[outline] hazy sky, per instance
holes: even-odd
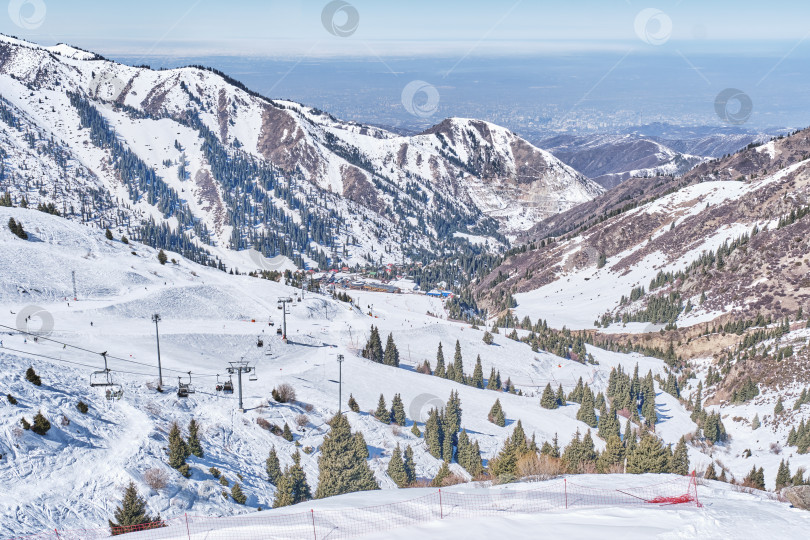
[[[810,33],[810,1],[665,0],[656,2],[636,0],[497,0],[412,0],[408,1],[358,0],[332,5],[334,14],[325,26],[322,15],[329,2],[321,0],[174,0],[105,1],[97,0],[10,0],[7,13],[0,15],[0,32],[47,44],[63,41],[106,54],[185,55],[240,54],[290,57],[336,55],[373,56],[424,54],[471,55],[532,53],[582,49],[625,50],[629,42],[639,49],[654,52],[666,47],[693,50],[757,51],[775,55],[805,52],[804,41]],[[775,39],[782,43],[762,44]]]

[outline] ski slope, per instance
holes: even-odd
[[[350,291],[358,308],[314,292],[293,303],[287,318],[289,343],[285,344],[275,332],[282,322],[277,297],[297,297],[301,292],[282,284],[201,267],[167,251],[178,262],[159,265],[155,249],[106,239],[101,231],[33,210],[0,207],[0,321],[2,333],[0,391],[17,397],[18,405],[0,401],[0,481],[15,496],[0,498],[0,536],[31,534],[42,530],[104,526],[118,504],[121,488],[132,478],[148,501],[150,512],[170,518],[185,514],[216,516],[248,513],[271,506],[275,488],[267,482],[263,464],[271,447],[276,447],[283,467],[290,464],[296,447],[309,450],[301,460],[311,486],[316,487],[318,449],[327,430],[326,421],[338,411],[338,355],[343,353],[342,376],[343,409],[350,393],[357,399],[362,412],[347,414],[354,430],[362,431],[369,448],[371,466],[383,490],[400,491],[386,475],[387,462],[396,444],[413,446],[418,478],[431,479],[442,465],[409,430],[414,419],[421,423],[430,408],[444,404],[452,390],[458,390],[463,410],[462,425],[480,445],[485,460],[495,456],[518,419],[539,444],[557,434],[562,446],[588,426],[576,420],[577,403],[553,411],[539,408],[539,394],[548,382],[570,391],[581,376],[596,392],[605,390],[612,366],[664,374],[661,360],[589,348],[599,365],[583,365],[542,352],[533,353],[529,346],[496,334],[490,347],[482,342],[483,331],[447,319],[441,301],[416,294],[395,295]],[[434,366],[436,350],[441,341],[446,361],[452,361],[456,339],[461,346],[466,374],[471,374],[478,354],[487,377],[492,366],[524,392],[523,396],[478,389],[415,372],[415,366],[428,358]],[[172,421],[186,427],[192,417],[200,423],[204,458],[189,458],[193,476],[187,480],[166,465],[167,434]],[[658,390],[658,434],[672,443],[696,428],[676,399]],[[378,326],[383,340],[392,332],[403,363],[399,369],[373,363],[358,356],[372,324]],[[237,412],[237,396],[214,391],[218,373],[221,381],[230,362],[243,359],[256,368],[257,381],[242,380],[245,412]],[[381,424],[370,414],[382,392],[389,406],[395,393],[401,393],[409,421],[405,428]],[[105,350],[116,383],[123,385],[124,398],[108,403],[101,389],[89,387],[90,372],[102,369]],[[221,496],[223,488],[207,471],[216,466],[231,482],[238,481],[248,498],[245,507]],[[53,424],[45,438],[19,428],[20,417],[31,419],[39,409]],[[157,393],[154,313],[161,314],[160,340],[164,393]],[[297,401],[281,405],[269,398],[272,388],[287,382],[297,391]],[[149,469],[161,469],[171,477],[167,489],[152,491],[143,480]],[[259,419],[293,428],[296,441],[288,442],[257,425]],[[496,399],[501,399],[508,423],[502,428],[486,421],[487,413]],[[182,400],[175,395],[178,377],[188,380],[188,370],[197,392]],[[11,216],[23,223],[30,240],[20,241],[5,226]],[[22,374],[32,365],[44,381],[40,388],[25,381]],[[711,459],[690,447],[692,466],[701,469]],[[37,341],[14,330],[19,327],[50,332]],[[17,320],[20,313],[32,313],[31,305],[40,307],[28,323]],[[91,406],[87,416],[75,410],[80,399]],[[306,425],[296,428],[296,416],[306,415]],[[560,515],[558,525],[563,530],[572,522]],[[743,464],[734,473],[742,477],[750,466]],[[72,271],[76,278],[77,300],[73,300]],[[467,474],[454,463],[453,470],[466,478]],[[673,526],[685,519],[674,513]],[[446,534],[438,523],[435,535]]]

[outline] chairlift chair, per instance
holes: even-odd
[[[232,378],[229,378],[229,380],[225,381],[223,385],[223,391],[224,393],[233,394],[234,390],[233,381],[232,383]]]
[[[258,380],[256,372],[256,368],[254,367],[249,373],[249,381],[256,381]]]
[[[260,336],[257,341],[257,347],[262,348],[264,344],[263,345],[263,341]]]
[[[282,333],[283,333],[281,328],[278,328],[276,331],[277,335],[282,335]]]
[[[113,384],[109,368],[97,371],[91,373],[90,380],[90,387],[108,387],[113,385]]]
[[[188,385],[187,383],[183,383],[180,377],[178,377],[178,384],[177,397],[182,398],[186,398],[189,394]]]
[[[122,397],[124,392],[122,386],[119,384],[112,384],[106,388],[105,393],[105,398],[110,401],[116,400],[120,400]]]
[[[223,389],[223,385],[219,380],[219,374],[217,374],[217,380],[216,384],[215,389],[217,392],[221,392]]]

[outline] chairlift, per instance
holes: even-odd
[[[178,377],[178,386],[177,397],[188,397],[188,395],[196,392],[196,391],[191,382],[191,373],[189,370],[188,375],[189,379],[188,383],[183,383],[180,377]]]
[[[109,368],[107,364],[107,354],[106,351],[101,354],[104,360],[105,369],[92,372],[90,378],[90,387],[105,387],[105,398],[108,400],[119,400],[123,395],[123,388],[121,385],[114,382]]]
[[[282,329],[280,328],[279,327],[276,331],[277,335],[282,335]]]
[[[262,348],[264,344],[262,338],[260,337],[258,337],[257,342],[257,347]]]
[[[250,381],[254,382],[258,380],[256,372],[256,368],[254,367],[249,373],[249,381]]]
[[[225,381],[223,385],[223,392],[228,394],[232,394],[234,392],[234,388],[232,380],[232,377],[229,377],[229,380]]]
[[[216,384],[215,389],[217,392],[221,392],[223,389],[223,385],[219,380],[219,374],[217,374],[217,380]]]
[[[270,327],[275,326],[274,320],[273,322],[272,320],[268,323]]]

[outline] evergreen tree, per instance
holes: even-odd
[[[560,384],[557,391],[556,396],[556,400],[559,407],[565,406],[566,405],[566,401],[564,392],[561,384]]]
[[[186,463],[186,457],[189,455],[188,448],[182,437],[179,427],[176,422],[172,424],[169,434],[169,465],[180,472],[184,476],[188,477],[191,475],[189,467]]]
[[[805,470],[803,467],[799,467],[794,475],[791,479],[791,485],[797,486],[806,484],[806,483],[810,482],[810,477],[807,482],[804,480],[804,476]]]
[[[456,341],[454,360],[453,365],[455,372],[455,381],[460,383],[464,383],[465,379],[463,367],[463,362],[460,344],[459,340]]]
[[[321,455],[319,459],[319,477],[318,486],[315,497],[321,498],[358,491],[380,489],[364,457],[357,452],[348,420],[342,415],[337,415],[330,420],[330,430],[325,437],[321,446]]]
[[[387,472],[390,477],[398,487],[402,488],[408,486],[408,475],[404,463],[401,450],[398,443],[387,466]]]
[[[34,367],[29,367],[26,371],[25,375],[25,379],[36,386],[41,386],[41,379],[36,373],[33,368]]]
[[[558,407],[557,399],[549,383],[545,388],[542,395],[540,404],[542,408],[549,409],[554,409]]]
[[[483,376],[483,372],[480,355],[478,355],[476,360],[476,364],[474,370],[472,378],[472,385],[476,388],[482,389],[484,386]]]
[[[377,419],[382,422],[388,424],[391,420],[391,416],[386,404],[383,394],[381,394],[378,402],[378,406],[374,414]]]
[[[577,403],[581,403],[584,389],[582,378],[580,377],[574,389],[568,396],[568,401]]]
[[[790,462],[786,463],[781,459],[776,478],[776,489],[777,491],[787,486],[791,483],[791,476],[790,472],[789,463]]]
[[[353,412],[357,413],[360,411],[360,407],[355,399],[351,393],[348,402],[349,409]]]
[[[384,359],[384,352],[382,346],[378,328],[372,325],[368,342],[362,352],[363,357],[377,363],[382,363]]]
[[[48,432],[51,427],[50,422],[42,415],[41,411],[37,411],[39,412],[34,416],[33,423],[31,430],[41,436],[44,436]]]
[[[368,459],[370,456],[367,445],[362,432],[358,431],[353,435],[354,441],[354,447],[357,455],[362,457],[364,459]]]
[[[146,505],[146,501],[139,495],[135,486],[134,482],[130,481],[124,492],[124,496],[120,505],[116,509],[114,513],[115,522],[108,520],[111,533],[112,536],[123,534],[129,532],[129,527],[138,526],[153,525],[150,527],[139,527],[139,530],[143,529],[160,527],[164,526],[159,515],[155,517],[150,516],[147,512]]]
[[[113,235],[109,228],[107,228],[105,233],[105,237],[109,240],[113,240]]]
[[[602,473],[610,473],[611,467],[622,464],[624,460],[625,450],[621,440],[618,435],[612,434],[608,437],[605,449],[599,456],[597,460],[597,470]]]
[[[282,430],[282,438],[283,438],[289,442],[292,442],[294,437],[288,424],[285,421],[285,423]]]
[[[457,391],[451,391],[444,413],[444,431],[446,435],[451,435],[453,438],[454,445],[457,441],[456,435],[461,428],[462,412],[460,399]]]
[[[165,265],[168,259],[168,258],[164,251],[161,249],[158,254],[158,261],[159,261],[161,265]]]
[[[704,478],[707,480],[717,480],[717,476],[716,471],[714,466],[714,462],[710,463],[706,470],[704,474]]]
[[[783,402],[781,397],[780,396],[774,408],[774,416],[778,416],[780,414],[784,411],[784,407]]]
[[[239,484],[235,482],[231,489],[231,496],[236,503],[244,505],[246,503],[247,497],[243,492]]]
[[[439,470],[436,475],[431,482],[431,486],[436,487],[442,487],[444,480],[452,474],[449,468],[447,460],[442,464]]]
[[[446,373],[446,378],[449,380],[455,381],[457,377],[456,376],[456,371],[453,363],[451,363],[447,366]]]
[[[490,390],[496,390],[498,389],[496,385],[496,373],[494,365],[491,369],[491,371],[487,384],[486,388]]]
[[[661,473],[668,472],[669,468],[669,461],[667,452],[660,440],[652,434],[646,433],[632,453],[628,452],[627,467],[627,472],[632,474],[653,473]]]
[[[485,344],[490,345],[493,343],[493,336],[488,330],[484,332],[483,341]]]
[[[414,461],[413,450],[409,444],[405,449],[404,454],[404,458],[403,462],[404,466],[407,476],[407,480],[408,484],[412,483],[416,480],[415,465]]]
[[[393,335],[389,333],[386,346],[384,353],[384,364],[395,367],[399,367],[400,362],[398,350],[394,342]]]
[[[670,462],[669,471],[671,473],[685,476],[685,475],[689,474],[689,458],[685,438],[681,437],[675,448]]]
[[[434,407],[430,412],[424,428],[425,440],[429,453],[439,460],[443,455],[443,448],[444,436],[438,410]]]
[[[396,424],[400,426],[405,426],[407,422],[406,414],[404,408],[403,402],[401,398],[400,394],[396,393],[392,401],[392,404],[390,416],[391,420]]]
[[[446,378],[446,371],[444,358],[443,354],[442,343],[440,342],[438,347],[436,359],[436,367],[434,373],[437,377]]]
[[[271,484],[278,486],[282,473],[279,460],[274,446],[270,451],[267,459],[266,460],[266,471],[268,475],[268,479]]]
[[[192,418],[190,421],[188,426],[189,434],[187,441],[187,449],[190,454],[200,458],[204,456],[198,436],[198,431],[199,427],[196,421]]]
[[[577,419],[585,423],[591,427],[597,427],[597,418],[594,411],[594,407],[593,394],[586,384],[582,392],[582,397],[580,409],[577,413]]]
[[[483,470],[483,466],[479,448],[477,442],[473,443],[467,434],[466,430],[462,430],[458,438],[458,455],[457,462],[474,478],[480,474]]]
[[[505,427],[505,414],[498,398],[493,405],[489,413],[488,418],[489,421],[501,427]]]

